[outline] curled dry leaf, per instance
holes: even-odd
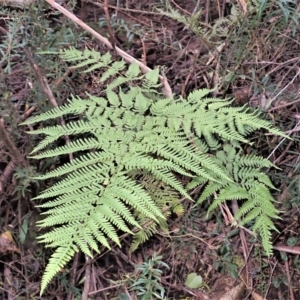
[[[13,239],[11,234],[9,231],[5,231],[0,237],[0,254],[5,255],[11,252],[21,253],[20,252],[20,251],[15,245],[13,241]]]
[[[239,300],[241,299],[241,295],[244,293],[245,287],[244,283],[241,283],[230,290],[223,295],[221,297],[219,300]]]

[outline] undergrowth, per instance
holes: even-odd
[[[152,73],[151,86],[140,86],[141,82],[147,85],[147,77],[139,73],[137,67],[110,60],[98,65],[98,60],[104,58],[93,52],[85,52],[86,56],[73,50],[56,55],[55,51],[71,44],[76,48],[88,43],[83,34],[79,32],[65,19],[54,30],[53,23],[59,19],[57,13],[45,11],[48,7],[41,3],[23,12],[1,7],[1,16],[10,15],[5,25],[11,35],[1,36],[0,52],[1,56],[0,104],[1,114],[9,125],[12,138],[23,150],[24,155],[30,152],[43,133],[46,137],[32,154],[42,162],[30,160],[31,168],[17,167],[15,177],[17,183],[12,192],[13,198],[30,197],[39,190],[38,179],[43,187],[47,184],[51,187],[37,197],[46,218],[39,222],[40,226],[51,229],[39,239],[56,249],[47,268],[43,281],[42,290],[55,274],[80,250],[91,256],[100,249],[98,243],[111,248],[114,242],[121,245],[120,235],[126,232],[133,234],[132,251],[155,234],[168,231],[168,219],[172,213],[180,217],[186,213],[180,195],[190,200],[190,189],[202,186],[197,204],[210,203],[209,213],[225,201],[238,199],[241,207],[236,217],[240,225],[247,225],[255,231],[261,239],[267,254],[272,254],[270,235],[275,228],[273,220],[279,217],[271,192],[275,189],[265,172],[273,164],[254,153],[257,145],[252,145],[250,155],[244,155],[246,137],[254,130],[261,128],[272,130],[269,124],[261,121],[256,113],[246,108],[235,108],[231,101],[209,98],[213,92],[196,90],[187,97],[176,97],[171,102],[161,95],[156,71]],[[192,33],[216,47],[226,43],[227,50],[220,53],[220,66],[218,70],[218,82],[212,80],[212,65],[204,77],[214,83],[219,95],[225,95],[229,91],[249,85],[255,95],[271,92],[270,101],[255,105],[265,110],[272,106],[282,87],[276,84],[278,75],[286,80],[295,66],[283,63],[289,59],[285,54],[298,50],[286,45],[299,34],[299,14],[293,1],[248,1],[248,14],[245,18],[240,6],[233,4],[226,16],[214,19],[210,24],[204,21],[200,9],[191,17],[177,11],[169,1],[161,1],[162,5],[152,10],[185,25]],[[91,95],[72,96],[65,106],[65,99],[78,93],[72,84],[77,80],[77,72],[69,73],[69,62],[78,59],[88,76],[92,71],[115,63],[116,68],[108,68],[113,72],[101,82],[109,85],[98,97]],[[28,59],[23,52],[24,47],[29,50],[38,65],[45,67],[45,74],[61,107],[53,112],[49,112],[49,104],[34,74],[24,62]],[[32,120],[38,123],[45,121],[43,125],[35,125],[32,139],[24,138],[17,125],[20,121],[18,114],[35,105],[40,112],[48,112]],[[147,41],[150,34],[143,36],[146,28],[137,23],[128,24],[119,18],[112,27],[126,33],[129,44],[135,35]],[[284,205],[290,208],[298,205],[299,175],[287,181],[290,196]],[[20,65],[25,66],[27,95],[10,92],[20,90],[20,86],[13,85],[13,77]],[[45,127],[53,124],[58,114],[68,120],[66,126]],[[171,41],[173,37],[164,35],[164,43],[170,42],[173,49],[183,49],[180,41]],[[275,186],[279,187],[285,179],[277,169],[277,181]],[[63,138],[67,134],[72,139],[69,145],[61,146]],[[63,165],[69,152],[74,153],[74,160]],[[181,175],[191,178],[187,186],[180,181]],[[9,162],[9,152],[2,156],[1,164]],[[299,174],[297,162],[287,166]],[[37,188],[33,193],[29,178],[33,180]],[[40,55],[37,51],[50,51],[52,55]],[[44,175],[55,165],[60,165],[56,170]],[[33,177],[37,168],[41,175]],[[155,27],[148,32],[155,36]],[[275,63],[273,69],[268,61]]]

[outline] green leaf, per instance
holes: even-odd
[[[237,265],[235,264],[230,263],[227,265],[229,274],[230,274],[233,279],[237,279],[238,278]]]
[[[185,280],[185,285],[190,288],[195,289],[196,289],[202,286],[203,284],[203,280],[201,276],[196,273],[190,273],[187,277],[186,282]]]
[[[155,68],[155,69],[150,71],[146,73],[145,78],[150,82],[148,83],[155,84],[158,82],[159,76],[159,68]]]
[[[22,245],[24,243],[27,235],[28,229],[28,219],[29,215],[27,218],[27,215],[24,219],[21,227],[20,230],[19,238]]]
[[[130,299],[127,294],[123,293],[121,293],[116,300],[130,300]]]
[[[134,62],[131,65],[130,63],[128,70],[126,71],[126,75],[132,78],[133,78],[139,75],[140,71],[140,67],[139,67],[138,63]]]
[[[289,238],[288,238],[287,242],[288,246],[292,247],[296,246],[299,241],[299,239],[295,237],[291,237]]]

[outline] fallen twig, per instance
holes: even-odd
[[[78,18],[76,16],[60,5],[53,0],[46,0],[50,5],[62,13],[67,17],[85,30],[90,33],[98,40],[103,43],[108,47],[111,49],[115,49],[116,53],[122,57],[125,61],[129,63],[136,62],[140,67],[143,73],[146,73],[152,70],[147,66],[127,53],[121,49],[117,47],[114,48],[113,46],[108,39],[104,37],[98,33],[85,23]],[[168,98],[172,98],[172,91],[167,79],[166,77],[160,76],[160,80],[163,85],[162,91],[164,95]]]
[[[9,136],[6,129],[5,128],[4,123],[4,119],[2,118],[0,118],[0,135],[6,148],[8,149],[10,154],[13,158],[13,159],[17,164],[21,164],[26,167],[28,164],[26,160],[22,154],[19,151]]]

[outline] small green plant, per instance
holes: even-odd
[[[219,254],[217,254],[218,258],[216,260],[215,266],[214,266],[216,270],[222,274],[227,274],[228,272],[232,278],[237,279],[238,277],[238,268],[240,267],[235,261],[236,257],[233,255],[230,243],[227,242],[229,241],[225,241],[225,242],[221,247],[219,250]]]
[[[14,177],[16,178],[18,184],[16,186],[13,192],[14,195],[15,193],[19,196],[25,197],[25,196],[30,190],[31,185],[34,184],[38,187],[39,186],[39,182],[38,180],[34,180],[33,178],[38,175],[36,171],[35,167],[31,166],[25,168],[22,166],[18,166],[15,171]]]
[[[121,246],[119,235],[124,232],[133,234],[133,229],[138,228],[143,233],[136,243],[140,243],[156,232],[156,226],[148,230],[142,228],[146,219],[165,229],[166,211],[173,209],[182,211],[177,196],[182,195],[191,200],[187,189],[201,185],[207,185],[198,202],[206,201],[214,192],[220,196],[212,203],[211,209],[226,200],[246,200],[238,213],[244,223],[254,221],[254,231],[260,234],[266,253],[271,255],[272,249],[270,238],[274,226],[272,219],[279,216],[269,189],[273,187],[268,178],[259,168],[273,166],[268,160],[252,155],[243,155],[240,144],[248,142],[245,136],[258,129],[263,128],[275,134],[282,135],[280,131],[274,129],[270,123],[259,118],[257,112],[252,112],[245,107],[231,107],[231,101],[208,97],[210,90],[196,90],[187,97],[165,98],[160,90],[159,75],[158,68],[143,76],[137,64],[126,65],[124,61],[113,61],[109,53],[102,55],[95,51],[70,49],[61,53],[62,59],[69,62],[77,62],[76,68],[86,68],[85,72],[90,72],[96,69],[104,70],[99,81],[106,87],[100,96],[87,95],[87,99],[74,96],[64,105],[27,120],[24,124],[32,124],[64,116],[76,116],[65,125],[49,126],[28,133],[46,135],[45,139],[40,142],[31,153],[31,158],[44,159],[73,153],[74,160],[34,179],[43,180],[54,178],[60,178],[58,182],[34,199],[51,199],[38,206],[46,210],[43,214],[48,216],[38,223],[42,227],[51,227],[50,231],[39,237],[40,241],[56,249],[50,260],[43,277],[41,291],[77,251],[81,250],[87,255],[92,256],[91,249],[99,253],[98,243],[110,248],[112,241]],[[67,135],[72,137],[71,143],[37,153]],[[181,183],[176,174],[194,178],[187,188]]]
[[[161,299],[165,299],[165,291],[164,287],[160,284],[161,278],[162,270],[157,267],[163,267],[169,269],[169,266],[161,260],[163,256],[158,256],[154,253],[153,257],[148,260],[149,261],[142,264],[136,266],[136,270],[138,271],[136,281],[131,285],[130,290],[136,292],[138,299],[143,300]]]

